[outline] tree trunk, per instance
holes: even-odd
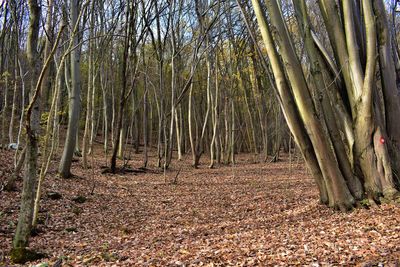
[[[389,25],[386,16],[386,11],[383,2],[380,0],[374,0],[373,3],[376,16],[378,38],[379,58],[379,65],[382,77],[381,78],[386,112],[385,110],[386,119],[385,123],[388,136],[387,144],[390,156],[391,156],[391,162],[395,172],[400,174],[400,123],[397,122],[400,117],[400,102],[396,80],[396,73],[393,51],[391,47],[392,43],[392,37],[388,29]]]
[[[60,95],[60,85],[59,81],[63,64],[62,64],[65,59],[66,53],[62,57],[60,66],[57,72],[55,82],[56,87],[55,88],[52,101],[47,120],[46,125],[46,129],[44,137],[42,157],[43,158],[41,167],[39,177],[34,204],[34,210],[32,222],[32,229],[36,228],[37,224],[37,220],[39,211],[39,207],[41,196],[42,186],[43,182],[48,170],[56,145],[55,147],[56,142],[55,137],[58,123],[57,116],[59,105],[58,106]],[[55,42],[53,49],[49,53],[44,68],[45,70],[47,68],[58,44],[63,30],[66,25],[61,25],[60,31]],[[46,71],[44,71],[43,82],[47,81],[46,80]],[[50,145],[50,140],[52,140]]]
[[[144,86],[143,105],[143,143],[144,147],[143,156],[143,167],[146,168],[148,163],[148,126],[148,116],[148,108],[149,104],[148,103],[148,99],[147,76],[145,76],[144,79]],[[143,59],[145,65],[145,59],[144,55],[145,53],[143,51]],[[147,69],[146,66],[145,69]]]
[[[38,148],[39,120],[40,116],[38,103],[40,82],[36,85],[38,74],[38,66],[39,60],[37,48],[39,31],[40,14],[41,10],[36,0],[29,0],[28,4],[30,13],[29,18],[29,24],[27,44],[27,54],[28,60],[31,70],[30,78],[31,98],[27,111],[26,122],[26,145],[25,168],[21,198],[21,204],[18,218],[18,222],[13,241],[13,248],[11,252],[11,260],[15,263],[23,263],[30,259],[26,256],[30,254],[27,249],[29,245],[29,240],[32,224],[33,209],[36,181]]]
[[[92,106],[93,106],[92,102],[93,100],[92,95],[94,90],[92,81],[94,76],[93,47],[94,46],[93,41],[89,40],[88,47],[88,72],[87,91],[86,100],[87,98],[86,109],[86,116],[84,132],[83,138],[82,149],[82,158],[83,166],[86,170],[88,167],[88,161],[87,156],[88,158],[89,142],[89,136],[93,129],[91,129],[93,120],[92,113]],[[95,14],[94,5],[95,1],[92,2],[90,21],[91,21],[90,25],[89,36],[90,39],[93,38],[94,24],[94,12]]]
[[[337,12],[338,8],[335,1],[323,0],[319,1],[319,5],[333,50],[333,54],[340,69],[336,67],[326,50],[312,33],[305,1],[294,2],[298,22],[302,31],[313,83],[322,102],[311,97],[312,84],[307,83],[303,69],[293,47],[294,47],[276,0],[266,0],[274,39],[272,39],[271,32],[264,15],[259,0],[253,0],[253,5],[271,64],[280,98],[282,108],[289,126],[320,188],[321,200],[329,205],[345,210],[352,208],[356,199],[364,198],[366,194],[370,200],[379,202],[382,195],[389,199],[397,196],[392,173],[396,168],[398,150],[395,145],[397,141],[397,126],[393,124],[394,118],[399,116],[399,97],[394,93],[394,63],[390,51],[390,39],[387,29],[387,23],[383,18],[384,9],[382,0],[370,0],[362,1],[360,6],[353,5],[353,1],[341,1],[341,19]],[[376,87],[376,59],[379,51],[380,62],[379,69],[382,75],[382,84],[385,109],[393,114],[384,113]],[[297,108],[301,118],[295,118],[293,112]],[[386,144],[387,129],[390,137],[388,141],[389,149]],[[276,51],[275,45],[279,48],[281,63]],[[375,17],[378,22],[379,34],[376,30]],[[287,84],[290,84],[293,94],[292,98]],[[364,21],[359,20],[361,11]],[[359,33],[365,31],[365,38]],[[391,89],[384,88],[391,83]]]
[[[320,193],[320,201],[323,203],[328,203],[328,190],[322,176],[321,170],[319,166],[310,140],[305,131],[303,123],[300,120],[299,113],[296,106],[294,104],[293,96],[290,91],[273,40],[264,14],[259,1],[257,0],[252,1],[262,36],[265,45],[269,56],[273,73],[275,78],[276,86],[278,93],[278,100],[279,100],[287,122],[290,129],[294,137],[296,143],[299,147],[305,159],[306,163],[316,182]]]
[[[215,72],[215,91],[214,95],[211,94],[212,124],[212,136],[210,146],[210,163],[209,168],[213,168],[214,166],[215,161],[218,148],[217,141],[217,132],[219,121],[218,111],[219,91],[219,85],[218,64],[218,55],[216,55]]]
[[[81,105],[81,94],[80,63],[79,38],[77,34],[75,34],[79,26],[78,15],[79,9],[78,0],[71,0],[71,24],[74,30],[71,32],[73,40],[73,46],[78,48],[72,50],[70,54],[71,60],[71,89],[69,93],[69,102],[68,125],[64,147],[59,167],[60,176],[64,178],[69,178],[71,175],[71,168],[72,160],[75,150],[78,130]]]
[[[117,125],[115,129],[114,136],[115,140],[113,146],[113,151],[111,159],[111,172],[116,174],[116,167],[117,153],[119,148],[120,140],[120,136],[123,125],[123,114],[126,101],[126,97],[127,77],[126,73],[127,71],[127,65],[129,49],[129,39],[128,35],[130,31],[129,30],[129,23],[131,14],[130,13],[130,6],[128,3],[126,9],[125,23],[125,27],[124,32],[125,32],[124,45],[124,50],[122,56],[121,72],[120,76],[121,82],[121,98],[118,111],[117,118]]]

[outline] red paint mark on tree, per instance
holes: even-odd
[[[383,144],[385,143],[385,141],[384,137],[380,137],[380,143]]]

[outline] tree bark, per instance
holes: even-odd
[[[27,43],[27,56],[31,71],[30,77],[31,99],[27,109],[26,124],[26,146],[25,169],[21,199],[20,212],[19,210],[18,222],[13,241],[13,247],[11,253],[11,260],[16,263],[23,263],[26,261],[27,251],[32,224],[33,209],[36,181],[38,144],[38,132],[40,127],[39,122],[39,107],[37,101],[40,95],[39,89],[40,87],[40,82],[35,86],[38,76],[38,63],[39,65],[37,46],[38,42],[40,15],[41,9],[36,0],[28,0],[30,14],[29,17],[29,23]]]
[[[79,9],[78,0],[71,0],[71,24],[74,29],[71,33],[73,40],[73,46],[77,48],[72,50],[70,55],[71,59],[71,89],[69,93],[69,102],[68,125],[64,147],[59,167],[59,173],[62,178],[69,178],[71,175],[71,166],[76,144],[79,125],[79,121],[81,105],[81,92],[80,63],[79,38],[76,32],[79,26],[78,15]]]
[[[323,178],[322,173],[317,161],[316,156],[309,138],[305,131],[303,124],[300,119],[298,110],[294,104],[293,96],[290,91],[275,46],[264,14],[259,1],[257,0],[252,0],[253,5],[264,43],[270,60],[271,66],[275,79],[276,87],[278,91],[278,100],[279,100],[287,122],[290,129],[293,134],[295,141],[299,147],[308,167],[316,182],[320,193],[320,202],[327,204],[329,200],[329,197],[332,193],[328,191],[326,184]]]

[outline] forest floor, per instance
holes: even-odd
[[[90,162],[94,163],[94,169],[84,170],[80,161],[73,163],[72,171],[76,176],[71,179],[62,179],[56,176],[57,160],[52,164],[45,182],[40,214],[39,234],[31,238],[30,247],[48,254],[46,258],[33,263],[48,263],[49,267],[61,259],[63,266],[246,266],[297,265],[320,266],[332,265],[383,266],[398,266],[400,262],[400,210],[398,206],[383,204],[379,208],[355,210],[349,213],[338,212],[319,204],[316,186],[301,161],[295,160],[291,164],[287,158],[276,163],[253,163],[252,155],[239,155],[234,166],[222,165],[210,170],[205,164],[196,169],[191,168],[189,158],[182,162],[173,161],[171,168],[165,174],[155,166],[155,157],[151,158],[149,167],[145,173],[103,174],[101,166],[106,163],[103,157],[90,158]],[[11,266],[8,255],[17,221],[20,192],[2,192],[0,194],[0,266]],[[13,153],[0,151],[0,183],[11,173]],[[133,167],[142,166],[141,155],[134,155],[129,165]],[[61,193],[62,199],[53,200],[48,197],[49,192]],[[176,184],[172,183],[179,171]],[[209,161],[203,156],[203,162]]]

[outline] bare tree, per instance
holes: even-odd
[[[77,140],[81,103],[81,88],[80,65],[80,54],[79,35],[74,33],[79,26],[78,13],[79,15],[79,4],[78,0],[71,0],[71,7],[70,5],[71,15],[70,32],[73,39],[74,49],[70,52],[71,62],[71,89],[68,91],[69,95],[69,108],[68,127],[62,156],[59,167],[59,172],[62,177],[67,178],[71,176],[71,168],[72,160]]]

